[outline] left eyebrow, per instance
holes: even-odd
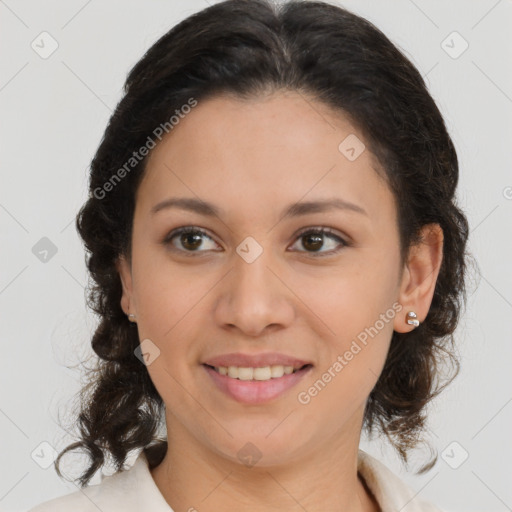
[[[353,203],[348,202],[339,198],[333,199],[295,203],[286,207],[281,214],[283,218],[302,216],[313,213],[320,213],[334,209],[348,210],[368,216],[367,212],[361,207]],[[176,208],[193,212],[202,215],[211,217],[215,216],[219,217],[223,214],[223,210],[211,203],[195,198],[189,198],[184,197],[180,198],[169,198],[153,206],[150,213],[153,215],[160,211],[165,209]]]
[[[318,201],[301,202],[290,205],[283,211],[283,218],[299,216],[314,213],[322,213],[334,209],[348,210],[368,216],[367,212],[361,207],[355,204],[338,198]]]

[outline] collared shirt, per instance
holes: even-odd
[[[96,512],[100,511],[105,512],[174,512],[158,488],[149,470],[148,462],[142,450],[130,468],[108,476],[102,476],[100,483],[85,488],[64,496],[47,501],[29,510],[28,512]],[[364,451],[359,450],[358,457],[358,472],[364,480],[381,508],[381,512],[442,512],[429,503],[419,499],[416,492],[404,483],[401,479],[382,463]]]

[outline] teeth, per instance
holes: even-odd
[[[228,376],[232,378],[236,378],[240,380],[251,380],[266,381],[272,378],[279,378],[286,374],[290,374],[295,372],[293,366],[273,365],[274,366],[259,367],[255,368],[249,367],[238,367],[234,366],[224,367],[215,367],[215,370],[222,375]]]

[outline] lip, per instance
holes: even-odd
[[[303,360],[285,354],[274,352],[269,352],[257,354],[229,353],[210,358],[201,363],[211,366],[218,367],[222,366],[227,367],[231,366],[244,367],[262,367],[275,365],[292,366],[295,370],[309,364],[312,365],[311,361]]]
[[[313,366],[309,363],[307,367],[290,374],[286,374],[279,378],[272,378],[266,381],[244,381],[226,376],[222,375],[206,364],[201,365],[216,385],[218,389],[237,402],[247,404],[262,404],[279,398],[296,385],[312,370]]]

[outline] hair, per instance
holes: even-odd
[[[158,435],[165,406],[144,365],[134,354],[140,343],[137,330],[121,309],[122,286],[115,262],[121,254],[131,261],[131,238],[136,194],[148,157],[134,159],[135,152],[149,142],[159,126],[168,127],[171,116],[185,105],[225,93],[245,100],[284,90],[302,93],[347,117],[364,136],[366,146],[379,163],[396,201],[402,259],[420,239],[420,228],[435,222],[444,230],[443,257],[429,313],[420,326],[408,333],[393,332],[385,366],[367,401],[364,413],[363,429],[385,435],[406,465],[408,451],[425,442],[426,406],[460,371],[453,334],[466,298],[465,280],[467,265],[466,243],[468,236],[468,220],[456,204],[455,193],[459,175],[457,154],[442,117],[418,70],[390,40],[370,22],[338,6],[316,1],[292,1],[278,5],[265,0],[224,0],[184,19],[158,40],[127,75],[123,96],[111,118],[90,167],[89,196],[76,217],[76,227],[87,249],[86,264],[93,282],[88,289],[87,302],[100,319],[92,338],[92,348],[98,358],[88,383],[79,392],[81,404],[78,416],[79,440],[60,452],[55,463],[58,476],[61,457],[70,450],[81,449],[90,457],[90,465],[77,480],[84,488],[108,456],[113,459],[117,471],[122,471],[129,451],[143,449],[151,469],[161,462],[167,450],[167,438]],[[449,361],[454,374],[443,379],[442,367]],[[419,471],[430,470],[438,455]]]

